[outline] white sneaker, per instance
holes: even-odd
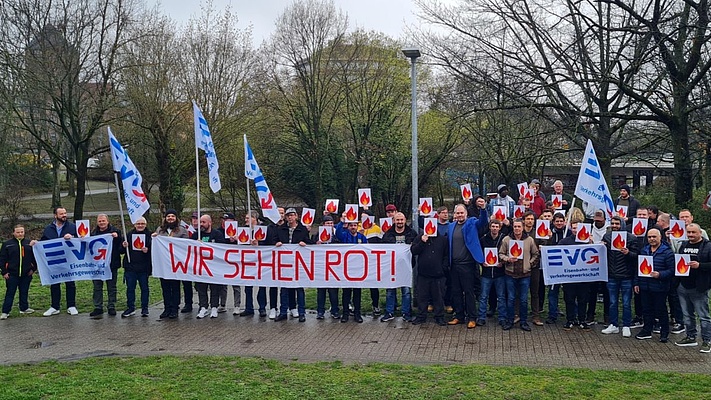
[[[47,317],[48,316],[56,315],[60,313],[60,311],[52,307],[51,306],[48,310],[43,313],[43,316]]]
[[[213,307],[211,310],[210,314],[210,318],[217,318],[218,316],[218,309],[217,307]]]
[[[600,332],[603,334],[615,334],[619,333],[619,328],[616,326],[612,324],[611,324]]]
[[[198,313],[196,318],[198,319],[202,319],[206,317],[208,315],[208,311],[205,307],[201,307]]]
[[[630,327],[625,327],[627,326],[623,327],[622,332],[623,337],[631,337],[631,332]]]
[[[273,320],[275,319],[277,314],[277,310],[275,308],[271,308],[273,309],[270,309],[268,318]]]
[[[5,313],[1,313],[3,314],[0,314],[0,320],[6,320],[8,318],[9,314]]]
[[[291,312],[292,317],[294,318],[298,318],[299,316],[299,314],[298,309],[292,309]]]
[[[70,307],[67,309],[67,313],[71,315],[78,315],[79,313],[76,307]]]
[[[35,312],[35,310],[31,308],[27,308],[27,309],[23,311],[24,310],[20,310],[20,314],[30,314]]]
[[[232,315],[236,316],[240,314],[239,308],[234,308]]]

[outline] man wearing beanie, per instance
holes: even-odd
[[[488,211],[489,215],[493,215],[493,206],[505,206],[508,213],[510,219],[513,215],[515,202],[509,195],[509,190],[508,186],[504,184],[500,184],[497,188],[497,197],[492,199],[491,200],[488,205]]]
[[[639,201],[634,198],[631,194],[630,186],[626,184],[622,184],[619,189],[620,193],[619,197],[614,201],[615,208],[619,205],[628,207],[627,212],[626,225],[627,223],[630,227],[633,219],[636,215],[637,209],[641,207]]]
[[[158,317],[161,319],[167,318],[174,319],[178,317],[178,309],[180,301],[180,281],[176,280],[160,278],[162,292],[164,304],[164,312]],[[181,226],[178,217],[178,212],[174,209],[168,209],[165,213],[165,217],[163,222],[151,236],[168,236],[182,238],[189,238],[189,234],[187,230]]]

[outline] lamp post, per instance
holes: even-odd
[[[410,59],[411,63],[411,116],[412,138],[412,228],[419,233],[418,225],[417,210],[419,205],[418,184],[418,152],[417,129],[417,96],[416,65],[416,61],[421,55],[420,50],[416,46],[402,49],[403,54]]]

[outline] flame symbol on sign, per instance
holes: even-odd
[[[533,200],[533,197],[532,190],[527,190],[524,197],[526,201],[527,200]]]
[[[310,210],[306,212],[302,218],[302,223],[305,225],[311,225],[313,222],[313,217],[311,214]]]
[[[522,250],[518,243],[513,243],[515,244],[511,247],[510,252],[512,256],[517,258],[522,254]]]
[[[647,259],[644,259],[640,266],[640,272],[644,275],[648,275],[652,272],[652,268],[650,264],[648,263]]]
[[[524,207],[517,207],[519,206],[515,207],[514,216],[516,218],[522,218],[523,216],[524,211]]]
[[[428,221],[428,222],[425,227],[425,232],[427,235],[431,235],[435,234],[436,230],[436,228],[432,222],[433,221]]]
[[[674,238],[679,238],[683,236],[684,235],[684,231],[680,226],[678,223],[674,223],[674,227],[670,230],[671,233]]]
[[[612,244],[614,248],[619,249],[625,248],[626,244],[625,240],[622,239],[622,235],[617,235],[615,239],[613,240]]]
[[[618,215],[622,218],[626,218],[626,213],[624,208],[618,208],[617,213],[618,211]]]
[[[679,274],[686,274],[689,269],[689,265],[687,264],[683,258],[679,258],[679,260],[676,266],[677,270]]]
[[[242,231],[238,237],[239,242],[241,243],[245,243],[249,242],[249,235],[248,235],[246,230],[242,230]]]
[[[545,225],[546,224],[541,223],[537,230],[537,232],[538,236],[542,237],[546,237],[549,236],[549,232]]]
[[[88,233],[88,229],[84,223],[81,223],[79,226],[78,230],[77,228],[77,233],[79,236],[80,237],[85,237]]]
[[[646,230],[641,221],[637,221],[639,222],[634,226],[633,232],[635,236],[643,236]]]
[[[259,228],[255,231],[254,235],[254,239],[258,241],[261,241],[265,239],[266,237],[264,230],[265,229]]]
[[[227,228],[226,229],[226,234],[230,237],[231,237],[235,236],[236,232],[236,230],[233,224],[229,224]]]
[[[467,200],[471,198],[472,194],[471,190],[466,186],[464,186],[462,190],[462,196],[464,200]]]
[[[485,260],[488,265],[492,265],[492,266],[497,264],[498,258],[494,251],[490,251],[492,250],[488,251]]]
[[[387,232],[391,227],[390,222],[389,224],[388,220],[385,220],[382,225],[381,228],[381,229],[383,232]]]
[[[500,221],[502,221],[506,218],[504,213],[502,209],[497,209],[496,213],[494,215],[494,219],[496,219]]]
[[[583,226],[578,232],[578,239],[582,241],[586,241],[589,240],[590,236],[589,232],[587,231],[586,227]]]
[[[367,192],[364,191],[361,195],[360,200],[360,204],[363,206],[367,206],[370,202],[370,197],[367,196]]]
[[[431,213],[432,209],[428,201],[425,200],[422,205],[421,208],[422,215],[423,214],[429,215]]]
[[[352,221],[354,221],[357,217],[357,215],[353,207],[350,207],[346,214],[347,220]]]
[[[320,239],[322,242],[326,242],[330,241],[331,237],[330,233],[329,233],[328,229],[323,229],[320,235]]]
[[[337,210],[335,203],[336,202],[331,201],[327,204],[326,209],[329,213],[335,213]]]
[[[362,228],[366,230],[367,230],[373,227],[371,226],[373,225],[370,218],[364,218],[362,222]]]
[[[133,243],[133,247],[136,249],[140,250],[143,249],[144,245],[144,242],[140,240],[140,237],[136,237],[136,238]]]
[[[562,203],[558,197],[554,197],[552,204],[555,209],[561,208],[562,204]]]

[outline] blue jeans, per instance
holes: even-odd
[[[607,287],[610,301],[609,306],[609,318],[610,324],[619,327],[619,326],[630,327],[632,318],[632,289],[633,279],[622,279],[608,278]],[[622,325],[619,324],[619,309],[618,302],[620,291],[622,296],[622,305],[623,309],[622,318]]]
[[[141,308],[148,308],[149,296],[148,273],[142,272],[125,271],[124,275],[127,287],[126,295],[127,297],[127,308],[131,310],[135,310],[135,302],[136,298],[135,294],[137,283],[140,287],[141,293]]]
[[[21,277],[12,275],[11,274],[6,281],[6,288],[7,288],[2,308],[2,313],[9,314],[12,308],[12,305],[16,291],[19,287],[19,308],[22,312],[29,308],[28,297],[29,288],[33,277],[26,275]]]
[[[559,293],[561,285],[560,284],[556,284],[550,286],[548,293],[548,318],[555,320],[557,320],[559,312]]]
[[[332,315],[339,315],[338,294],[338,288],[317,288],[317,313],[324,315],[325,311],[326,293],[328,292],[329,301],[331,306],[330,311]]]
[[[254,314],[254,303],[253,294],[254,286],[245,286],[245,312]],[[265,311],[266,305],[266,287],[259,287],[257,293],[257,300],[258,306],[260,311]]]
[[[481,281],[482,292],[480,296],[479,305],[479,319],[487,320],[486,314],[488,306],[489,295],[491,287],[494,286],[497,298],[498,321],[507,321],[506,300],[506,286],[505,277],[503,276],[497,278],[493,278],[482,276]]]
[[[402,301],[402,306],[401,310],[403,316],[411,316],[411,287],[401,287]],[[386,289],[386,304],[385,309],[387,313],[394,314],[397,297],[397,289]],[[428,305],[421,305],[421,307],[425,307]]]
[[[700,292],[697,288],[689,289],[684,288],[682,284],[677,289],[686,329],[687,336],[695,338],[697,334],[696,315],[699,315],[702,341],[706,342],[711,342],[711,318],[709,314],[709,291]]]
[[[294,291],[296,295],[297,299],[297,304],[298,312],[300,316],[305,315],[305,293],[304,288],[281,288],[280,297],[280,314],[285,316],[288,314],[289,306],[289,292]]]
[[[516,278],[506,275],[505,278],[508,298],[507,299],[507,311],[506,315],[509,322],[513,322],[515,300],[518,298],[519,301],[519,315],[521,323],[526,323],[528,315],[528,296],[531,278],[529,277]],[[518,290],[518,297],[516,295]]]

